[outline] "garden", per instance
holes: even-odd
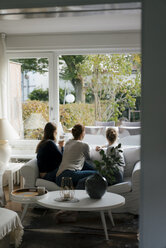
[[[94,125],[96,120],[105,122],[113,120],[118,124],[121,119],[128,119],[129,115],[129,110],[136,111],[140,111],[141,87],[141,59],[140,54],[98,54],[96,55],[67,55],[60,56],[59,61],[59,70],[60,80],[69,81],[72,86],[67,91],[74,96],[75,101],[71,103],[67,103],[65,100],[66,95],[66,89],[62,88],[59,89],[60,109],[60,120],[65,131],[70,128],[76,123],[81,123],[85,125]],[[24,123],[33,113],[41,114],[45,121],[49,121],[49,89],[36,88],[28,94],[28,99],[22,103],[22,115]],[[48,63],[47,59],[21,59],[16,61],[22,64],[22,72],[32,71],[36,71],[42,74],[48,71]],[[24,138],[37,139],[41,138],[43,128],[30,129],[24,128]],[[135,121],[139,120],[140,116],[136,115],[137,116],[130,116],[130,121],[134,120]]]

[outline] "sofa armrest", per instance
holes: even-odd
[[[137,161],[135,165],[132,173],[132,190],[135,191],[135,190],[139,191],[140,189],[140,175],[141,165],[141,161]]]
[[[39,176],[39,172],[37,164],[37,159],[35,159],[37,158],[33,159],[24,164],[24,165],[20,170],[21,175],[25,180],[25,187],[24,185],[25,189],[27,187],[35,187],[36,185],[36,180]]]

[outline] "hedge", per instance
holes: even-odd
[[[94,104],[80,103],[75,103],[71,104],[66,104],[64,105],[60,104],[60,120],[65,131],[69,128],[73,127],[75,124],[80,123],[84,125],[94,125],[95,119],[95,115]],[[23,121],[24,121],[33,113],[41,113],[43,117],[44,117],[46,121],[49,121],[49,111],[48,102],[44,102],[35,100],[28,100],[22,105],[23,111]],[[42,135],[43,131],[44,130],[31,130],[27,129],[29,130],[24,130],[24,134],[25,138],[32,139],[40,139]]]

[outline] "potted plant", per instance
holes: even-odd
[[[102,149],[101,148],[100,152],[99,152],[102,158],[101,161],[95,160],[94,162],[96,166],[97,171],[104,177],[105,177],[109,185],[111,185],[115,183],[116,181],[115,175],[119,170],[118,166],[121,166],[121,158],[120,153],[124,151],[121,150],[121,144],[119,144],[115,147],[112,147],[109,152],[109,154],[105,154],[107,153]]]

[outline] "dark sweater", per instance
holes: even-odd
[[[47,173],[52,171],[59,167],[60,164],[62,160],[62,152],[60,152],[57,146],[54,141],[50,140],[49,140],[42,144],[41,145],[38,151],[37,156],[37,162],[39,170],[41,173],[47,172]]]

